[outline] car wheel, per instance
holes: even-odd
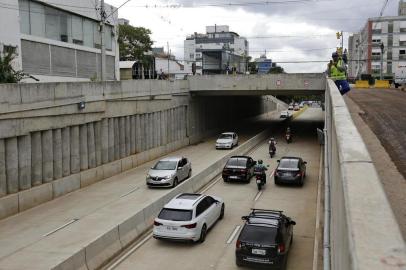
[[[304,185],[304,181],[303,177],[302,177],[299,182],[299,186],[303,187],[302,186]]]
[[[206,224],[204,224],[201,230],[199,241],[201,243],[203,243],[205,240],[207,232],[207,229]]]
[[[241,261],[237,259],[236,260],[236,264],[238,267],[242,267],[243,266]]]
[[[221,209],[220,216],[219,215],[219,220],[222,220],[224,216],[225,206],[223,202]]]
[[[174,188],[175,187],[178,185],[178,178],[176,177],[173,181],[172,187]]]

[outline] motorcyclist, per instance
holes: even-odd
[[[269,151],[271,151],[271,150],[275,152],[276,150],[276,144],[277,144],[274,138],[272,137],[271,136],[269,143]]]
[[[291,130],[289,126],[288,126],[286,130],[286,134],[291,134]]]
[[[254,168],[254,173],[257,175],[261,175],[262,180],[264,183],[265,185],[266,181],[266,171],[268,170],[266,166],[264,165],[262,160],[260,158]]]

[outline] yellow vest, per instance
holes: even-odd
[[[346,80],[346,76],[345,71],[341,71],[337,68],[340,67],[344,67],[343,60],[341,59],[339,59],[336,65],[332,65],[330,69],[330,78],[335,81],[336,80]]]

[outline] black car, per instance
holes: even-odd
[[[222,177],[225,182],[230,181],[244,181],[248,183],[250,182],[250,180],[254,173],[254,166],[256,165],[256,161],[254,161],[251,157],[247,156],[232,156],[227,162],[223,169],[222,173]]]
[[[306,176],[306,164],[308,163],[299,157],[283,157],[278,161],[278,165],[275,170],[274,177],[274,181],[277,186],[282,183],[294,183],[303,186],[304,180]]]
[[[282,211],[258,209],[252,209],[252,212],[247,216],[242,217],[245,223],[240,233],[236,243],[236,262],[237,266],[249,265],[254,266],[263,266],[269,269],[278,269],[282,270],[286,268],[288,252],[289,252],[293,239],[293,226],[297,223],[284,215]]]

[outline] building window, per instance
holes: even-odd
[[[399,55],[405,55],[406,54],[406,50],[399,50]]]
[[[194,59],[194,54],[192,53],[190,53],[190,59]]]
[[[380,44],[381,43],[381,39],[372,39],[372,43],[378,44],[379,43]]]
[[[3,48],[3,54],[16,54],[16,51],[17,47],[15,46],[8,45],[4,45]]]

